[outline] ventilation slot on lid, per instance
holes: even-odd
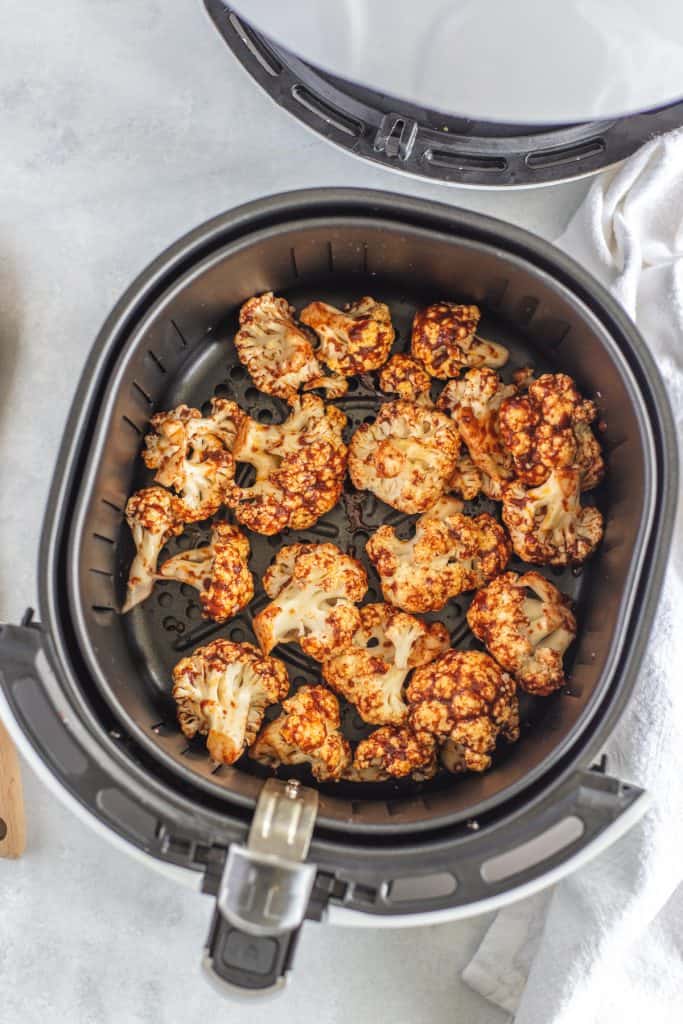
[[[570,146],[527,154],[526,163],[530,168],[542,168],[577,162],[600,156],[605,150],[606,144],[602,138],[597,138]]]
[[[434,168],[450,169],[454,171],[475,171],[487,173],[500,173],[505,171],[508,166],[507,160],[501,156],[488,156],[479,154],[428,149],[424,155],[424,161]]]
[[[260,65],[271,77],[276,77],[282,72],[282,66],[275,56],[261,39],[257,38],[251,31],[246,28],[234,13],[230,12],[227,19],[245,46]]]
[[[362,132],[362,125],[347,117],[320,98],[299,84],[292,86],[291,94],[296,101],[331,127],[350,137],[360,136]]]

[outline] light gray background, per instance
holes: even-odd
[[[431,197],[501,216],[550,238],[557,236],[586,190],[586,183],[504,194],[452,189],[402,178],[356,160],[320,140],[271,103],[237,65],[204,14],[200,0],[58,0],[3,0],[0,42],[0,562],[0,620],[15,621],[35,599],[36,550],[50,476],[70,400],[93,337],[112,304],[137,272],[180,234],[229,206],[276,191],[318,185],[372,186]],[[0,862],[0,1021],[4,1024],[139,1024],[233,1020],[248,1013],[251,1023],[282,1021],[323,1024],[352,1020],[399,1024],[497,1024],[507,1019],[459,982],[459,972],[474,951],[490,919],[404,931],[347,930],[306,926],[290,991],[276,1003],[247,1009],[223,1001],[199,978],[198,961],[211,910],[210,900],[184,891],[117,852],[60,806],[24,765],[29,848],[22,862]]]

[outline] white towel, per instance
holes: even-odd
[[[500,911],[462,977],[473,989],[515,1016],[515,1024],[674,1024],[683,1018],[683,521],[679,510],[662,601],[634,697],[606,749],[610,773],[648,789],[655,801],[641,823],[588,865],[547,892]],[[683,439],[683,130],[649,142],[626,163],[598,178],[557,244],[608,285],[640,327],[668,387],[681,444]]]

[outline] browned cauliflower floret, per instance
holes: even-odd
[[[465,501],[473,500],[481,491],[483,486],[483,476],[471,458],[466,448],[461,445],[461,450],[453,473],[448,484],[448,491],[458,495]]]
[[[343,312],[323,302],[312,302],[300,314],[301,321],[313,329],[319,337],[320,343],[317,354],[333,373],[348,377],[377,369],[385,363],[394,340],[395,334],[388,306],[369,297],[365,297],[347,306]]]
[[[248,566],[250,550],[249,541],[237,527],[223,522],[213,524],[210,545],[181,552],[163,563],[159,571],[159,576],[190,585],[198,590],[203,616],[217,622],[227,621],[248,605],[254,594],[253,578]]]
[[[341,494],[347,459],[347,449],[342,440],[342,431],[347,422],[344,413],[332,406],[327,406],[316,396],[306,395],[293,402],[293,411],[282,424],[261,424],[253,420],[235,406],[243,419],[232,453],[236,461],[251,464],[256,472],[254,484],[247,487],[233,486],[226,497],[226,504],[233,508],[238,521],[257,533],[271,535],[288,527],[299,530],[310,527],[336,504]]]
[[[412,613],[441,609],[449,599],[465,591],[479,588],[504,570],[510,556],[510,545],[504,530],[487,512],[474,517],[463,516],[461,503],[454,499],[441,499],[435,506],[417,520],[414,538],[404,541],[399,540],[393,528],[386,525],[380,527],[366,544],[366,551],[378,571],[385,600]]]
[[[347,647],[322,664],[323,678],[332,688],[356,706],[363,720],[372,724],[398,724],[405,721],[408,709],[404,699],[405,681],[414,667],[428,663],[448,648],[450,640],[447,629],[440,623],[427,624],[414,617],[387,604],[368,604],[360,609],[361,624]]]
[[[499,734],[509,741],[516,741],[519,735],[519,711],[514,681],[489,655],[481,652],[450,650],[433,662],[415,671],[407,691],[410,707],[409,720],[413,730],[429,732],[438,739],[448,741],[448,748],[443,759],[448,769],[453,772],[468,770],[483,771],[490,766],[492,754]]]
[[[502,667],[513,674],[523,690],[536,695],[547,695],[564,685],[563,655],[576,636],[576,622],[567,598],[551,583],[537,572],[532,571],[520,576],[513,572],[504,573],[476,594],[467,613],[467,620],[473,632]]]
[[[121,613],[126,613],[133,607],[147,598],[152,591],[157,572],[157,566],[159,555],[165,543],[172,537],[181,534],[184,528],[182,502],[162,487],[155,486],[138,491],[129,498],[125,510],[126,521],[131,531],[137,552],[130,567],[125,601]]]
[[[412,401],[423,402],[429,402],[429,395],[431,384],[431,378],[420,361],[406,354],[394,354],[380,372],[379,383],[381,390],[387,393],[398,394],[400,398]]]
[[[170,411],[157,413],[151,420],[153,431],[145,437],[146,450],[141,454],[147,467],[156,470],[154,481],[177,492],[182,502],[184,521],[190,522],[208,518],[220,508],[233,481],[235,466],[231,452],[236,436],[239,422],[233,415],[233,403],[221,398],[213,398],[211,405],[211,415],[203,418],[199,410],[182,405]]]
[[[262,656],[256,647],[248,643],[235,643],[222,639],[216,639],[179,662],[173,669],[173,696],[176,702],[178,719],[182,731],[189,739],[198,734],[207,736],[207,748],[212,759],[220,763],[231,764],[239,758],[247,746],[252,743],[262,723],[266,707],[283,699],[289,690],[289,682],[284,664],[275,658]]]
[[[282,548],[263,577],[263,587],[273,601],[254,617],[253,627],[263,652],[268,653],[279,643],[298,642],[306,654],[320,661],[348,645],[360,625],[360,614],[354,603],[361,601],[367,590],[367,576],[360,562],[343,553],[333,543],[317,544],[295,544]]]
[[[338,781],[348,769],[351,759],[350,746],[341,733],[338,701],[332,693],[323,686],[306,685],[301,687],[288,699],[283,702],[283,713],[264,727],[250,750],[250,758],[273,767],[309,763],[314,778],[320,782]]]
[[[437,770],[436,741],[430,733],[424,732],[416,733],[409,726],[384,726],[375,730],[358,744],[351,767],[346,776],[349,781],[362,782],[378,782],[410,776],[414,781],[424,781],[433,777]]]
[[[258,389],[267,394],[274,395],[291,402],[301,388],[308,390],[319,387],[325,388],[330,398],[341,397],[349,387],[344,377],[326,377],[314,352],[309,336],[294,320],[294,310],[284,298],[278,298],[270,292],[248,299],[240,309],[239,319],[240,327],[235,337],[235,344],[238,356],[249,372]]]
[[[456,424],[473,462],[481,474],[481,487],[485,494],[492,499],[500,500],[502,495],[502,485],[514,476],[512,456],[503,445],[498,427],[498,414],[502,402],[515,394],[517,389],[514,385],[505,385],[494,370],[487,368],[475,368],[470,370],[461,378],[448,383],[439,397],[438,407],[451,415]]]
[[[580,500],[580,475],[577,469],[561,468],[552,472],[545,482],[538,487],[527,489],[516,480],[506,485],[503,490],[502,518],[509,531],[513,549],[522,560],[536,564],[564,565],[583,562],[593,553],[603,536],[603,517],[597,508],[582,506]]]
[[[596,486],[603,477],[605,467],[600,446],[590,426],[598,414],[594,403],[581,397],[571,377],[563,373],[546,374],[529,382],[527,393],[506,399],[500,407],[498,418],[499,431],[505,445],[511,454],[516,477],[528,487],[536,487],[547,480],[553,469],[574,468],[579,471],[582,491]]]
[[[439,302],[417,311],[413,321],[411,343],[411,354],[421,361],[430,375],[440,379],[456,378],[464,366],[481,366],[500,367],[506,363],[509,355],[508,350],[501,345],[477,337],[476,333],[481,314],[476,305],[460,305],[450,302]]]
[[[446,415],[428,407],[404,400],[383,404],[374,422],[362,424],[352,437],[349,450],[349,473],[356,488],[369,490],[389,505],[409,514],[426,511],[443,494],[455,469],[460,449],[460,441],[457,430]]]

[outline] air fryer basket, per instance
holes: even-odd
[[[218,895],[219,913],[209,941],[211,967],[223,978],[262,989],[278,982],[292,955],[293,934],[260,948],[269,966],[260,974],[244,964],[253,943],[236,940],[221,898],[224,863],[244,843],[257,801],[261,808],[264,772],[250,764],[212,770],[204,748],[186,743],[174,723],[168,671],[180,656],[212,635],[250,635],[247,617],[218,628],[198,618],[195,595],[172,583],[157,587],[149,601],[124,618],[117,614],[132,548],[122,515],[128,494],[145,479],[138,454],[151,413],[180,401],[203,403],[214,393],[232,395],[257,418],[280,418],[284,408],[255,391],[235,359],[231,340],[237,309],[246,296],[272,288],[299,306],[312,297],[338,302],[367,293],[390,302],[403,348],[415,304],[443,297],[470,299],[483,306],[485,334],[510,346],[513,364],[565,370],[599,403],[608,468],[606,483],[595,495],[608,520],[604,543],[580,573],[564,572],[556,581],[577,599],[580,633],[571,655],[569,687],[551,698],[525,701],[520,742],[498,752],[491,772],[459,778],[442,775],[427,785],[323,786],[308,858],[318,869],[306,914],[419,920],[422,912],[461,915],[488,908],[549,883],[620,833],[643,812],[643,792],[593,764],[632,691],[658,598],[673,522],[676,488],[675,434],[662,383],[637,331],[612,298],[578,267],[551,246],[513,227],[464,211],[396,195],[341,189],[297,193],[258,201],[217,218],[177,242],[136,280],[103,327],[82,377],[67,425],[46,514],[40,556],[40,622],[0,626],[0,712],[16,723],[15,737],[38,753],[63,790],[110,830],[162,862],[200,873],[204,890]],[[376,502],[364,501],[361,522],[349,504],[327,515],[305,535],[362,551],[366,533],[382,520],[408,529],[410,521]],[[372,413],[378,398],[367,381],[359,381],[341,404],[353,425]],[[465,600],[459,599],[442,615],[458,644],[472,643],[464,627]],[[257,576],[286,537],[252,538]],[[290,649],[282,650],[295,683],[311,674],[312,664]],[[360,724],[346,708],[345,727],[358,736]],[[188,532],[192,543],[206,533],[200,524]]]
[[[430,783],[367,787],[352,784],[323,787],[319,821],[347,830],[415,830],[473,815],[512,795],[548,769],[586,726],[607,685],[625,640],[628,617],[653,510],[652,437],[639,411],[629,367],[590,311],[553,279],[524,261],[493,246],[394,221],[326,216],[279,224],[220,249],[187,271],[133,330],[113,372],[93,436],[70,540],[69,598],[80,641],[94,681],[125,729],[183,778],[232,801],[249,804],[259,791],[264,773],[245,758],[239,766],[214,768],[201,742],[190,746],[177,728],[169,695],[172,664],[211,635],[252,638],[247,615],[222,627],[200,621],[194,590],[173,583],[157,588],[153,597],[125,618],[117,613],[133,548],[121,514],[128,494],[146,480],[138,454],[151,412],[182,401],[202,405],[214,393],[236,397],[256,418],[283,418],[285,408],[257,392],[238,363],[231,340],[238,306],[249,296],[271,288],[298,306],[315,297],[339,303],[366,293],[388,301],[396,317],[400,347],[405,346],[415,305],[446,296],[477,301],[484,309],[483,333],[511,347],[511,368],[527,363],[569,371],[585,393],[596,395],[603,421],[609,473],[599,498],[607,519],[606,537],[595,558],[578,575],[566,570],[556,582],[577,597],[580,631],[573,655],[569,688],[549,699],[527,700],[521,740],[500,750],[492,772],[458,778],[444,775]],[[303,534],[252,539],[253,565],[258,578],[280,545],[294,539],[332,540],[361,556],[369,530],[385,520],[406,528],[410,521],[377,502],[365,502],[366,522],[357,529],[342,506]],[[354,426],[376,410],[376,399],[362,383],[340,403]],[[316,666],[294,648],[281,650],[294,681],[315,678]],[[459,643],[470,644],[463,617],[467,601],[458,598],[442,617]],[[206,529],[190,529],[170,550],[206,539]],[[358,720],[348,709],[346,727],[357,733]],[[370,598],[380,591],[373,571]],[[255,606],[267,601],[260,589]]]

